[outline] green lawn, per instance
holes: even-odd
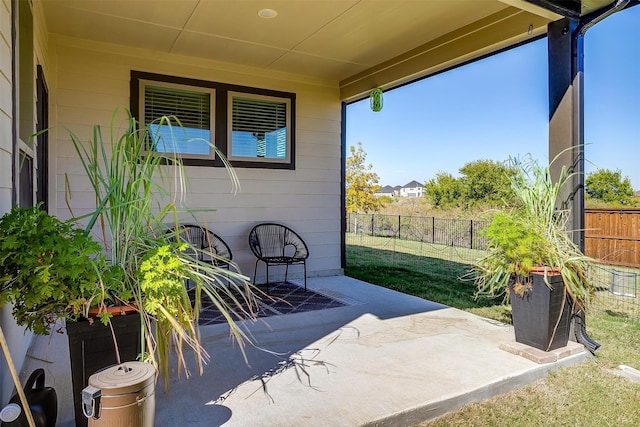
[[[630,320],[618,310],[603,309],[588,314],[587,323],[590,336],[603,345],[594,358],[584,363],[554,372],[544,379],[515,391],[480,403],[469,405],[423,426],[640,426],[640,385],[614,374],[617,367],[622,364],[640,369],[640,322]],[[393,239],[368,240],[366,245],[347,237],[347,267],[344,274],[355,278],[505,322],[510,322],[510,309],[497,301],[473,299],[475,287],[472,282],[463,279],[475,254],[440,248],[427,248],[416,242],[389,242]]]

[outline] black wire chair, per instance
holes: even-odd
[[[304,269],[304,289],[307,290],[307,280],[306,261],[309,256],[308,247],[299,235],[294,231],[288,227],[280,224],[272,223],[262,223],[253,227],[249,235],[249,245],[253,253],[257,258],[254,271],[253,281],[255,285],[258,263],[263,262],[266,267],[266,286],[268,294],[269,282],[269,267],[286,265],[285,276],[285,283],[287,279],[289,265],[302,264]]]
[[[218,267],[230,269],[230,263],[232,259],[232,253],[229,247],[223,239],[204,227],[198,225],[188,224],[181,224],[176,232],[175,227],[166,232],[171,235],[171,240],[176,241],[184,242],[189,245],[184,252],[200,261],[206,262]],[[186,288],[191,288],[188,284]]]

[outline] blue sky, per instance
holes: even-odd
[[[547,38],[517,48],[385,93],[383,110],[377,113],[371,111],[368,99],[347,106],[347,147],[361,142],[374,171],[379,175],[381,185],[404,185],[412,180],[427,181],[441,170],[458,176],[458,169],[468,162],[479,159],[505,160],[511,156],[530,154],[542,163],[548,162],[548,139]],[[589,30],[585,37],[585,133],[586,173],[598,168],[619,169],[630,178],[634,189],[640,189],[640,5],[612,15]]]

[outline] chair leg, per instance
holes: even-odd
[[[269,294],[269,264],[267,263],[265,263],[266,267],[266,293]]]
[[[288,270],[289,264],[286,264],[285,272],[285,276],[284,281],[286,284],[288,275]]]
[[[307,290],[307,276],[306,265],[306,261],[303,262],[304,274],[304,288],[306,292]]]
[[[253,285],[257,284],[256,283],[257,266],[259,262],[259,260],[257,260],[254,268]]]

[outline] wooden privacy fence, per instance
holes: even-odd
[[[585,254],[593,258],[601,260],[606,264],[633,267],[640,267],[640,209],[585,209]]]

